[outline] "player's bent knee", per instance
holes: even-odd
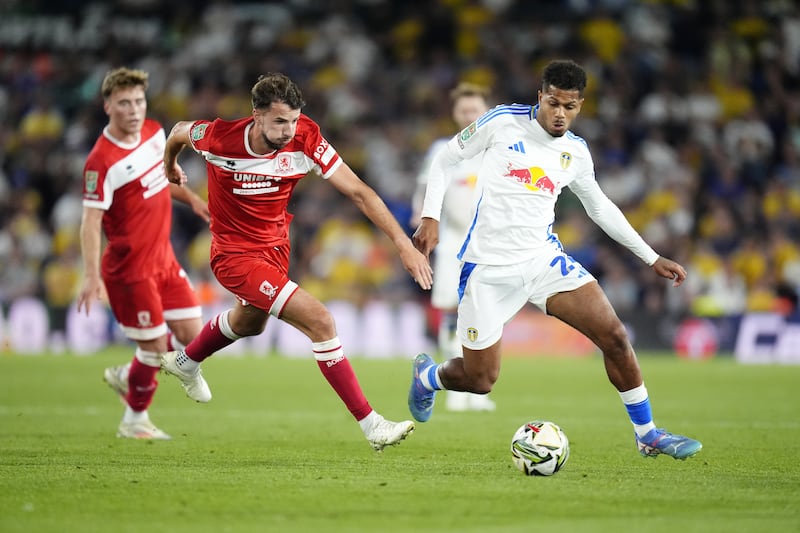
[[[326,309],[322,312],[316,313],[309,320],[309,328],[318,338],[330,338],[336,334],[335,322],[332,314]]]
[[[601,337],[599,346],[604,354],[612,356],[616,354],[624,354],[628,352],[630,345],[628,335],[624,325],[619,321]]]
[[[233,337],[237,337],[239,338],[259,335],[265,330],[267,322],[267,316],[259,317],[252,317],[238,318],[234,321],[229,317],[230,322],[228,324],[227,328]],[[224,324],[219,324],[224,333],[225,329]]]
[[[239,338],[253,336],[261,334],[265,329],[267,323],[268,317],[265,313],[244,311],[236,308],[222,313],[218,316],[218,326],[223,333],[227,337],[235,340]]]
[[[242,324],[232,328],[233,333],[239,338],[260,335],[265,329],[266,323],[261,324]]]

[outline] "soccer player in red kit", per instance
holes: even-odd
[[[169,435],[156,427],[149,419],[148,410],[157,386],[156,375],[160,368],[160,353],[184,346],[199,333],[202,327],[201,306],[188,278],[176,259],[170,240],[172,197],[186,203],[204,220],[209,221],[208,204],[188,189],[168,182],[164,172],[163,153],[166,140],[165,132],[158,122],[146,118],[148,73],[123,67],[110,71],[103,80],[101,91],[109,121],[87,158],[84,171],[83,210],[80,234],[85,278],[76,304],[88,314],[93,303],[106,293],[113,314],[127,337],[138,344],[130,364],[105,369],[104,379],[124,400],[126,408],[117,433],[118,437],[145,439],[170,439]],[[107,245],[101,257],[102,232],[106,235]]]
[[[271,73],[260,77],[251,90],[253,115],[238,120],[190,121],[177,123],[167,138],[164,160],[168,178],[174,183],[185,183],[188,179],[177,164],[177,155],[187,144],[206,160],[212,237],[210,265],[218,281],[238,298],[235,306],[206,323],[198,337],[181,351],[169,352],[162,357],[162,369],[179,378],[188,396],[197,401],[209,401],[211,394],[199,368],[200,362],[241,337],[256,335],[263,331],[270,315],[287,322],[309,337],[314,356],[322,373],[357,421],[369,443],[376,451],[398,443],[414,430],[412,421],[390,422],[373,410],[363,393],[338,337],[333,317],[324,305],[288,277],[290,248],[289,227],[292,217],[286,206],[297,183],[309,173],[318,174],[355,203],[366,216],[392,240],[407,271],[422,288],[431,289],[432,273],[427,258],[417,251],[409,238],[373,189],[360,180],[323,136],[318,125],[300,111],[304,103],[301,92],[294,82],[281,73]]]

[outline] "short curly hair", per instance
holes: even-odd
[[[305,104],[301,91],[297,85],[288,77],[281,73],[268,73],[260,76],[251,90],[252,104],[254,109],[263,109],[267,108],[274,102],[283,102],[292,109],[301,109]]]
[[[121,67],[110,71],[105,76],[101,86],[101,93],[104,99],[109,98],[115,89],[122,88],[128,88],[140,86],[147,91],[149,75],[146,71]]]
[[[577,90],[582,97],[587,83],[587,78],[585,70],[579,65],[571,60],[554,60],[545,67],[542,78],[542,90],[547,91],[549,87],[553,87],[564,90]]]

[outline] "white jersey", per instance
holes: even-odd
[[[537,109],[529,104],[497,105],[450,140],[435,158],[428,174],[428,184],[421,216],[440,220],[451,167],[461,161],[483,154],[479,172],[480,188],[472,222],[458,257],[468,263],[496,265],[516,264],[536,257],[544,247],[561,246],[553,231],[556,200],[564,187],[569,186],[582,203],[589,216],[612,238],[629,249],[650,266],[659,257],[632,227],[616,205],[602,192],[595,178],[593,161],[586,141],[569,131],[562,137],[554,137],[547,133],[535,119]]]

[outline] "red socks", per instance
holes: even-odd
[[[312,343],[313,352],[318,365],[323,375],[355,418],[360,421],[370,413],[372,409],[365,397],[349,361],[344,355],[341,343],[337,336],[327,341]]]
[[[152,401],[158,383],[155,377],[160,368],[146,365],[142,363],[135,357],[130,366],[128,381],[129,386],[126,400],[129,406],[135,411],[143,411],[147,409]]]
[[[240,338],[231,331],[227,321],[227,311],[216,316],[204,325],[198,336],[187,345],[184,351],[189,358],[200,363],[217,351],[231,344]],[[222,330],[229,330],[229,335],[224,334]]]

